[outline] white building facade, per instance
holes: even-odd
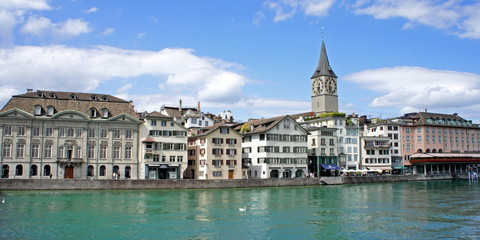
[[[242,151],[242,163],[249,166],[249,178],[286,178],[303,177],[308,173],[307,158],[307,138],[308,132],[297,123],[289,116],[276,117],[278,118],[253,120],[243,124],[248,125],[248,131],[243,132]],[[237,131],[241,131],[241,125],[236,128]]]
[[[139,158],[142,162],[140,170],[140,177],[147,179],[182,179],[187,168],[187,129],[176,122],[171,118],[157,112],[154,112],[144,116],[142,123],[139,128],[139,135],[141,142],[139,153]]]

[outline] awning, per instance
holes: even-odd
[[[323,169],[328,170],[340,170],[340,167],[336,166],[338,165],[332,164],[322,164],[324,165],[320,165]]]
[[[376,169],[381,170],[385,170],[389,171],[393,169],[390,167],[371,167],[375,169],[373,170],[378,170]]]

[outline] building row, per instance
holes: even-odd
[[[430,113],[426,110],[388,119],[368,119],[364,116],[347,115],[338,111],[337,77],[329,63],[324,43],[322,42],[319,62],[311,78],[312,111],[308,112],[265,119],[251,119],[245,122],[234,122],[231,111],[225,111],[218,115],[201,112],[200,103],[195,108],[183,107],[180,99],[178,107],[162,106],[158,112],[136,112],[132,102],[105,94],[32,90],[28,89],[26,93],[13,96],[0,112],[0,162],[2,178],[37,179],[223,179],[313,177],[346,174],[398,174],[413,173],[426,174],[449,173],[465,173],[473,166],[480,166],[480,126],[455,114]]]

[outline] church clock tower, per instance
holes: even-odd
[[[337,77],[334,72],[330,66],[327,55],[324,42],[322,41],[320,59],[317,67],[312,77],[311,76],[312,84],[312,112],[317,113],[338,112],[338,106],[337,83]]]

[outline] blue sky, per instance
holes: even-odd
[[[480,124],[480,1],[400,0],[278,0],[236,1],[232,0],[96,1],[0,0],[0,103],[4,105],[12,95],[24,93],[27,89],[106,93],[133,101],[137,111],[158,111],[162,105],[177,106],[180,98],[185,106],[196,106],[199,101],[204,112],[218,113],[223,110],[231,110],[236,120],[284,115],[310,111],[311,83],[310,78],[318,62],[323,28],[325,42],[331,66],[338,76],[339,106],[341,112],[386,118],[426,109],[431,112],[456,113]]]

